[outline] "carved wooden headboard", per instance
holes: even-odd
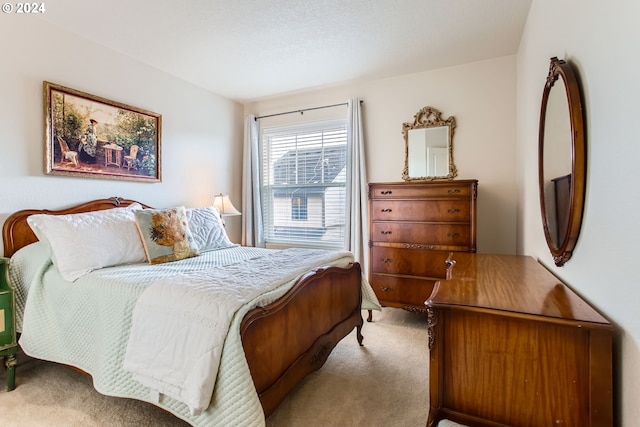
[[[112,197],[107,199],[98,199],[78,205],[59,210],[35,209],[29,209],[18,211],[9,216],[4,223],[2,232],[4,247],[4,257],[11,257],[16,251],[25,246],[38,240],[28,224],[27,219],[30,215],[39,214],[60,215],[86,212],[110,209],[116,207],[125,207],[135,203],[139,203],[146,208],[151,207],[146,204],[129,199],[125,199],[118,197]]]

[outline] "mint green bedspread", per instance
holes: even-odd
[[[204,253],[200,256],[176,262],[157,265],[137,264],[106,268],[92,272],[72,283],[64,281],[50,261],[46,252],[34,244],[19,251],[12,258],[10,268],[10,280],[16,291],[18,330],[22,332],[19,342],[25,353],[36,358],[74,366],[92,375],[95,389],[106,395],[139,399],[158,405],[195,426],[265,426],[264,415],[250,375],[239,334],[240,323],[245,314],[253,307],[270,303],[282,296],[293,285],[293,281],[263,295],[242,307],[233,319],[220,361],[220,368],[210,406],[199,415],[192,415],[187,405],[162,395],[158,396],[131,378],[131,374],[122,369],[135,303],[146,287],[157,279],[175,274],[221,266],[264,255],[271,250],[241,246]],[[380,309],[371,287],[363,280],[363,309]],[[335,264],[345,266],[348,259]]]

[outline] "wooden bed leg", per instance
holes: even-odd
[[[360,324],[356,326],[357,332],[357,339],[360,346],[363,346],[363,336],[361,332],[362,330],[362,324]]]
[[[369,308],[368,313],[367,322],[372,322],[372,310],[370,309]]]

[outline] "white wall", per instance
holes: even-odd
[[[87,41],[33,16],[1,15],[2,65],[0,73],[0,224],[11,213],[19,209],[36,208],[59,209],[92,199],[116,196],[136,199],[156,207],[177,205],[196,206],[211,205],[214,193],[230,193],[233,202],[240,206],[241,196],[243,112],[241,105],[175,78],[118,53]],[[44,174],[43,80],[162,114],[162,183],[149,183],[50,176]],[[230,218],[227,222],[232,241],[240,241],[240,219]]]
[[[614,400],[617,406],[617,425],[627,427],[640,426],[640,352],[638,348],[640,337],[640,317],[639,313],[640,289],[636,269],[640,254],[640,222],[636,219],[640,208],[640,199],[638,195],[640,146],[638,126],[640,87],[638,80],[640,58],[638,54],[640,3],[636,0],[618,0],[612,3],[595,0],[533,0],[518,56],[518,131],[517,144],[519,192],[518,227],[518,251],[535,257],[597,308],[616,325],[617,333],[615,361],[616,385]],[[555,267],[546,246],[540,220],[536,163],[539,111],[542,91],[549,65],[549,59],[554,56],[573,62],[583,84],[587,142],[587,182],[583,226],[573,257],[561,268]]]
[[[516,94],[516,56],[511,56],[461,66],[369,82],[322,89],[261,100],[245,105],[245,113],[264,115],[345,102],[353,96],[363,99],[363,119],[368,182],[401,182],[404,163],[404,143],[401,132],[402,122],[413,122],[413,117],[423,106],[431,106],[440,110],[444,118],[454,115],[456,122],[454,137],[454,160],[459,172],[457,179],[479,179],[477,252],[513,254],[516,249],[516,184],[515,180]],[[261,125],[265,126],[303,120],[319,120],[346,114],[346,107],[334,107],[297,114],[261,119]]]

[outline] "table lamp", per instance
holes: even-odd
[[[234,216],[241,215],[241,212],[237,210],[230,200],[228,195],[220,193],[220,194],[214,196],[213,206],[217,208],[220,212],[222,222],[226,227],[225,220],[225,216]]]

